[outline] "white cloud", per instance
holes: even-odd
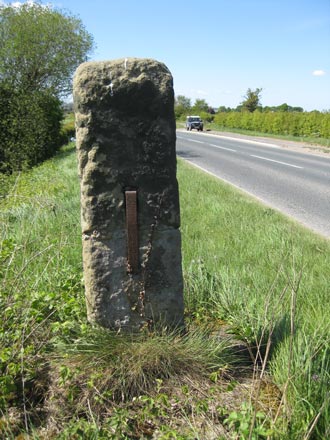
[[[314,75],[312,76],[322,76],[326,75],[326,72],[323,70],[314,70],[312,74]]]
[[[9,6],[10,6],[14,8],[20,8],[25,3],[31,6],[35,3],[34,2],[33,0],[29,0],[25,2],[21,2],[19,1],[10,3]]]
[[[34,0],[28,0],[24,2],[20,1],[13,2],[6,6],[10,6],[17,9],[21,7],[25,4],[30,5],[28,6],[33,6],[36,4],[37,4],[46,9],[50,8],[51,10],[52,6],[49,2],[49,4],[43,4],[39,3]],[[0,5],[2,1],[3,0],[0,0]]]

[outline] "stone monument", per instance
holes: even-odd
[[[176,172],[174,97],[172,76],[165,65],[154,60],[129,58],[111,61],[83,63],[77,70],[74,79],[74,103],[76,122],[76,136],[81,188],[81,205],[84,275],[88,320],[106,328],[133,331],[156,324],[170,328],[183,326],[183,286],[181,262],[181,247],[179,202]]]

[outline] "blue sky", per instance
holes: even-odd
[[[162,0],[52,0],[52,4],[58,8],[67,10],[80,17],[88,31],[95,37],[96,49],[90,59],[99,60],[133,57],[154,58],[165,63],[171,71],[174,78],[175,95],[182,94],[192,99],[202,98],[215,108],[222,105],[236,107],[242,100],[248,88],[262,88],[261,105],[279,105],[285,102],[290,105],[303,107],[306,111],[330,109],[330,0]]]

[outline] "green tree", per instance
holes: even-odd
[[[291,107],[291,110],[289,110],[293,112],[297,112],[301,113],[305,111],[304,110],[303,108],[298,106],[299,107]]]
[[[183,116],[185,116],[189,114],[191,109],[191,100],[183,95],[178,95],[175,100],[175,114],[177,119],[178,119]]]
[[[202,112],[208,112],[209,106],[209,104],[203,99],[196,99],[194,104],[192,108],[192,112],[195,114],[198,114]]]
[[[242,111],[254,112],[260,105],[260,103],[262,88],[257,88],[253,90],[249,88],[247,91],[241,104],[242,106]]]
[[[221,106],[219,107],[217,112],[220,113],[227,113],[233,110],[229,107],[223,106]]]
[[[290,108],[290,106],[286,103],[285,103],[281,104],[281,105],[277,107],[277,111],[284,112],[288,112]]]
[[[37,3],[28,2],[20,6],[0,6],[0,168],[0,172],[9,172],[32,166],[54,154],[63,140],[61,133],[61,123],[63,116],[60,99],[71,92],[71,83],[73,72],[80,63],[86,59],[87,55],[93,48],[93,39],[85,29],[80,20],[68,14]]]
[[[0,80],[5,81],[15,88],[26,91],[45,90],[57,96],[64,96],[71,92],[71,81],[73,73],[78,65],[85,60],[87,55],[93,49],[93,38],[85,29],[80,19],[65,13],[37,3],[25,3],[19,7],[7,6],[0,6]]]

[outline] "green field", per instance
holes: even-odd
[[[329,315],[330,243],[226,184],[197,170],[180,160],[178,164],[178,178],[180,186],[187,334],[165,334],[160,331],[129,338],[93,328],[86,322],[81,255],[81,242],[77,164],[73,145],[69,145],[53,159],[30,171],[4,179],[0,202],[0,437],[11,438],[29,432],[30,438],[135,439],[139,438],[180,439],[230,438],[245,439],[325,439],[330,436],[329,373]]]

